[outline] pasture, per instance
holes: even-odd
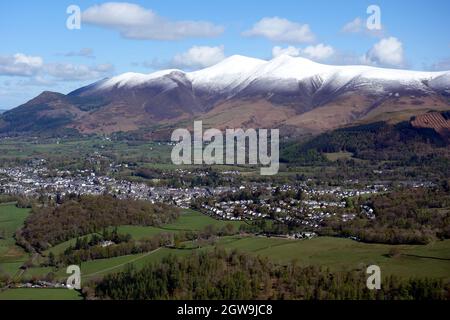
[[[0,292],[0,300],[81,300],[82,296],[78,292],[74,290],[64,289],[42,288],[13,288],[15,289],[10,289]]]
[[[0,204],[0,236],[1,234],[0,243],[0,274],[2,271],[11,274],[15,274],[19,268],[28,257],[28,254],[20,247],[16,245],[14,237],[15,231],[20,228],[28,215],[30,210],[29,209],[17,208],[14,203],[8,203],[4,204]]]

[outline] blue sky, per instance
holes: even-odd
[[[239,54],[270,60],[275,54],[284,53],[306,57],[319,62],[337,64],[371,64],[376,66],[423,70],[450,70],[450,1],[444,0],[375,1],[353,0],[332,1],[316,0],[312,1],[286,0],[271,1],[241,0],[197,0],[131,1],[120,6],[103,1],[17,1],[0,1],[0,108],[8,109],[25,102],[45,90],[67,92],[105,77],[128,71],[147,73],[157,69],[173,67],[189,70],[205,67],[233,54]],[[373,32],[366,29],[367,7],[372,4],[378,5],[381,11],[382,30]],[[81,30],[66,29],[67,7],[73,4],[79,6],[82,12]]]

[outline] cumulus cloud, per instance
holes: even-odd
[[[272,41],[281,41],[286,42],[301,43],[314,41],[315,37],[308,24],[301,24],[278,17],[265,17],[259,21],[249,30],[242,32],[244,36],[252,37],[255,36],[264,37]]]
[[[327,59],[334,55],[335,51],[333,47],[320,43],[320,44],[313,46],[309,46],[302,50],[303,54],[304,54],[312,59],[322,60]]]
[[[225,58],[224,50],[224,46],[217,46],[213,47],[205,46],[194,46],[185,52],[175,55],[170,64],[171,66],[179,68],[186,68],[190,69],[195,68],[201,68],[208,67],[217,63],[221,61]]]
[[[276,46],[272,49],[272,53],[273,57],[276,57],[284,54],[296,57],[301,56],[309,58],[315,60],[325,60],[331,58],[335,53],[335,49],[331,46],[320,43],[316,45],[311,45],[304,48],[298,48],[293,46],[289,46],[285,48],[280,47]]]
[[[405,63],[404,58],[403,43],[394,37],[389,37],[382,39],[373,46],[362,58],[362,62],[367,64],[378,65],[394,66],[399,67],[404,66]]]
[[[0,56],[0,75],[17,76],[31,76],[37,73],[43,65],[43,59],[38,56],[32,56],[26,55],[22,53],[15,53],[17,54],[6,56]]]
[[[82,12],[82,23],[86,23],[113,29],[118,30],[124,38],[137,39],[164,40],[175,40],[192,37],[212,37],[221,34],[224,30],[222,26],[215,25],[209,22],[201,21],[171,21],[166,18],[158,16],[154,11],[142,7],[136,4],[121,2],[109,2],[98,5],[95,5]]]
[[[0,75],[7,76],[16,76],[29,78],[29,83],[42,84],[48,81],[52,81],[47,77],[52,77],[59,80],[69,81],[97,79],[106,76],[113,70],[113,66],[109,64],[87,65],[82,64],[60,63],[45,63],[42,57],[36,56],[31,56],[21,53],[15,53],[17,54],[6,56],[0,56]]]
[[[301,49],[293,46],[289,46],[284,48],[279,46],[275,46],[272,50],[272,56],[275,58],[282,55],[287,55],[295,57],[300,56],[301,52]]]

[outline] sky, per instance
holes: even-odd
[[[450,69],[450,0],[397,0],[393,1],[337,0],[263,0],[165,0],[118,2],[99,1],[31,0],[0,1],[0,109],[9,109],[26,102],[45,90],[65,93],[107,77],[126,72],[149,73],[156,70],[174,68],[188,71],[204,68],[219,62],[229,56],[237,54],[268,60],[282,54],[304,57],[320,63],[337,64],[360,64],[384,67],[430,71],[446,71]],[[80,15],[72,9],[73,5],[79,8]]]

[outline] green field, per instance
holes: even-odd
[[[8,233],[8,236],[12,236],[17,229],[21,227],[25,219],[28,215],[30,210],[16,207],[14,203],[5,203],[0,205],[0,228]]]
[[[162,227],[144,226],[119,226],[118,229],[119,233],[129,234],[136,240],[154,236],[163,233],[174,233],[184,231],[199,231],[210,225],[220,228],[228,224],[233,224],[237,230],[239,226],[245,222],[217,220],[194,210],[186,209],[182,213],[178,219],[173,223],[161,226]]]
[[[75,164],[88,157],[92,156],[94,152],[100,152],[106,156],[119,162],[138,161],[144,163],[171,163],[170,158],[170,146],[163,144],[152,142],[137,142],[115,141],[107,140],[100,137],[80,137],[63,139],[51,138],[14,138],[2,141],[0,145],[0,160],[6,162],[10,161],[15,163],[19,161],[29,160],[35,158],[41,158],[50,161],[58,161],[61,159],[71,159],[73,164]]]
[[[147,226],[119,226],[117,230],[121,233],[128,233],[136,240],[154,236],[163,233],[173,233],[185,231],[196,231],[201,230],[209,225],[214,225],[217,227],[221,227],[229,223],[234,224],[237,229],[242,222],[231,222],[214,219],[193,210],[184,210],[176,222],[159,227]],[[91,277],[103,275],[109,272],[114,272],[118,271],[128,263],[132,263],[137,267],[142,266],[148,262],[155,261],[170,254],[185,255],[191,252],[189,249],[174,249],[162,248],[156,252],[150,253],[124,256],[85,262],[81,266],[82,274],[86,276]],[[33,276],[44,275],[54,271],[50,268],[46,267],[35,267],[29,269],[23,274],[23,278],[30,278]],[[44,254],[51,252],[55,254],[60,254],[71,245],[75,244],[77,238],[74,238],[59,244],[45,251]],[[59,270],[55,272],[58,278],[62,278],[66,277],[65,270]],[[10,274],[15,273],[20,265],[16,269],[12,265],[8,270]]]
[[[53,254],[58,255],[62,253],[70,246],[74,246],[76,243],[77,238],[73,238],[71,239],[66,241],[58,244],[44,251],[44,255],[48,255],[48,253],[52,252]],[[81,237],[80,238],[90,237],[91,235],[92,234]]]
[[[336,152],[334,153],[324,153],[324,155],[329,161],[346,160],[351,159],[353,155],[352,153],[348,152]]]
[[[230,223],[234,225],[238,228],[244,222],[234,221],[233,222],[221,220],[217,220],[196,211],[192,210],[185,210],[176,222],[163,226],[162,229],[167,230],[190,231],[198,231],[203,229],[209,225],[213,225],[220,228]]]
[[[105,259],[101,259],[84,262],[80,265],[82,276],[84,281],[102,276],[109,273],[118,272],[124,269],[128,264],[132,264],[137,268],[141,268],[147,264],[153,262],[157,262],[167,256],[171,255],[184,256],[190,254],[193,250],[183,249],[178,249],[160,248],[150,252],[141,254],[129,255]],[[49,267],[34,267],[27,270],[23,275],[23,279],[28,279],[34,276],[45,275],[51,272],[54,273],[57,279],[64,281],[68,276],[64,269],[54,270]]]
[[[385,275],[393,274],[404,277],[434,277],[450,279],[450,240],[436,242],[425,246],[417,245],[400,245],[396,246],[380,244],[368,244],[342,238],[321,237],[308,240],[294,240],[258,237],[236,237],[220,240],[218,245],[224,248],[249,252],[268,257],[275,262],[284,263],[295,260],[302,265],[319,265],[330,268],[332,270],[359,269],[371,264],[375,264],[380,266]],[[389,257],[389,252],[393,247],[397,247],[401,253],[399,257]]]
[[[210,224],[220,228],[230,223],[235,225],[236,229],[244,222],[232,221],[234,222],[217,220],[193,210],[183,210],[183,211],[179,218],[176,222],[159,227],[126,225],[120,226],[118,228],[119,233],[124,234],[129,234],[136,240],[154,236],[164,233],[174,233],[184,231],[198,231],[203,229]],[[56,245],[44,252],[44,254],[48,254],[50,252],[57,254],[63,253],[65,249],[76,243],[76,238],[74,238]]]
[[[15,244],[15,239],[13,238],[15,231],[21,227],[30,210],[28,209],[17,208],[14,203],[9,203],[5,204],[0,204],[0,229],[5,238],[0,240],[0,272],[5,272],[11,274],[15,274],[19,268],[28,257],[27,253],[20,247]]]
[[[371,264],[379,265],[384,275],[396,275],[402,277],[434,277],[450,279],[450,240],[440,241],[426,246],[414,245],[403,245],[395,246],[400,250],[401,256],[392,259],[388,255],[393,246],[380,244],[367,244],[341,238],[321,237],[308,240],[292,240],[276,238],[231,236],[220,238],[216,245],[229,250],[237,249],[244,252],[265,256],[277,263],[284,263],[295,260],[302,265],[318,265],[330,268],[330,270],[359,270]],[[150,253],[112,258],[86,262],[81,265],[82,273],[86,279],[122,270],[129,262],[139,268],[150,262],[157,262],[169,255],[184,256],[190,254],[195,250],[161,248]],[[197,250],[210,250],[215,246],[211,245]],[[60,271],[57,276],[65,277],[64,272]]]
[[[380,266],[384,275],[392,274],[404,277],[436,277],[450,279],[450,240],[436,242],[425,246],[415,245],[400,245],[395,247],[399,249],[400,255],[396,257],[389,257],[389,251],[395,246],[379,244],[367,244],[341,238],[321,237],[308,240],[295,240],[250,236],[232,236],[219,238],[215,244],[198,249],[194,249],[197,245],[188,242],[185,249],[178,249],[162,248],[146,253],[85,262],[80,265],[84,281],[122,270],[130,263],[139,268],[151,262],[157,262],[169,255],[186,256],[197,250],[211,250],[215,245],[230,250],[237,249],[241,251],[268,257],[274,262],[283,263],[294,260],[301,265],[320,265],[335,270],[360,270],[370,264],[376,264]],[[0,268],[11,275],[15,275],[28,256],[20,247],[15,246],[12,236],[15,230],[21,225],[28,214],[29,210],[16,208],[13,204],[0,205],[0,227],[8,231],[8,238],[0,241]],[[217,220],[192,210],[184,210],[177,222],[159,227],[143,226],[121,226],[117,229],[122,233],[128,233],[137,240],[167,232],[178,232],[192,230],[196,231],[201,230],[208,225],[223,226],[230,222]],[[30,279],[34,276],[44,276],[51,272],[55,274],[56,278],[63,281],[67,276],[64,268],[57,270],[47,267],[34,267],[28,269],[22,276],[23,280]],[[55,246],[46,252],[52,251],[56,254],[62,253],[69,245],[75,243],[75,238]],[[17,291],[8,290],[8,295],[15,295]],[[244,222],[232,222],[237,228]]]
[[[15,289],[10,289],[0,292],[0,300],[81,300],[82,298],[78,292],[74,290],[64,289],[33,288],[19,288]]]

